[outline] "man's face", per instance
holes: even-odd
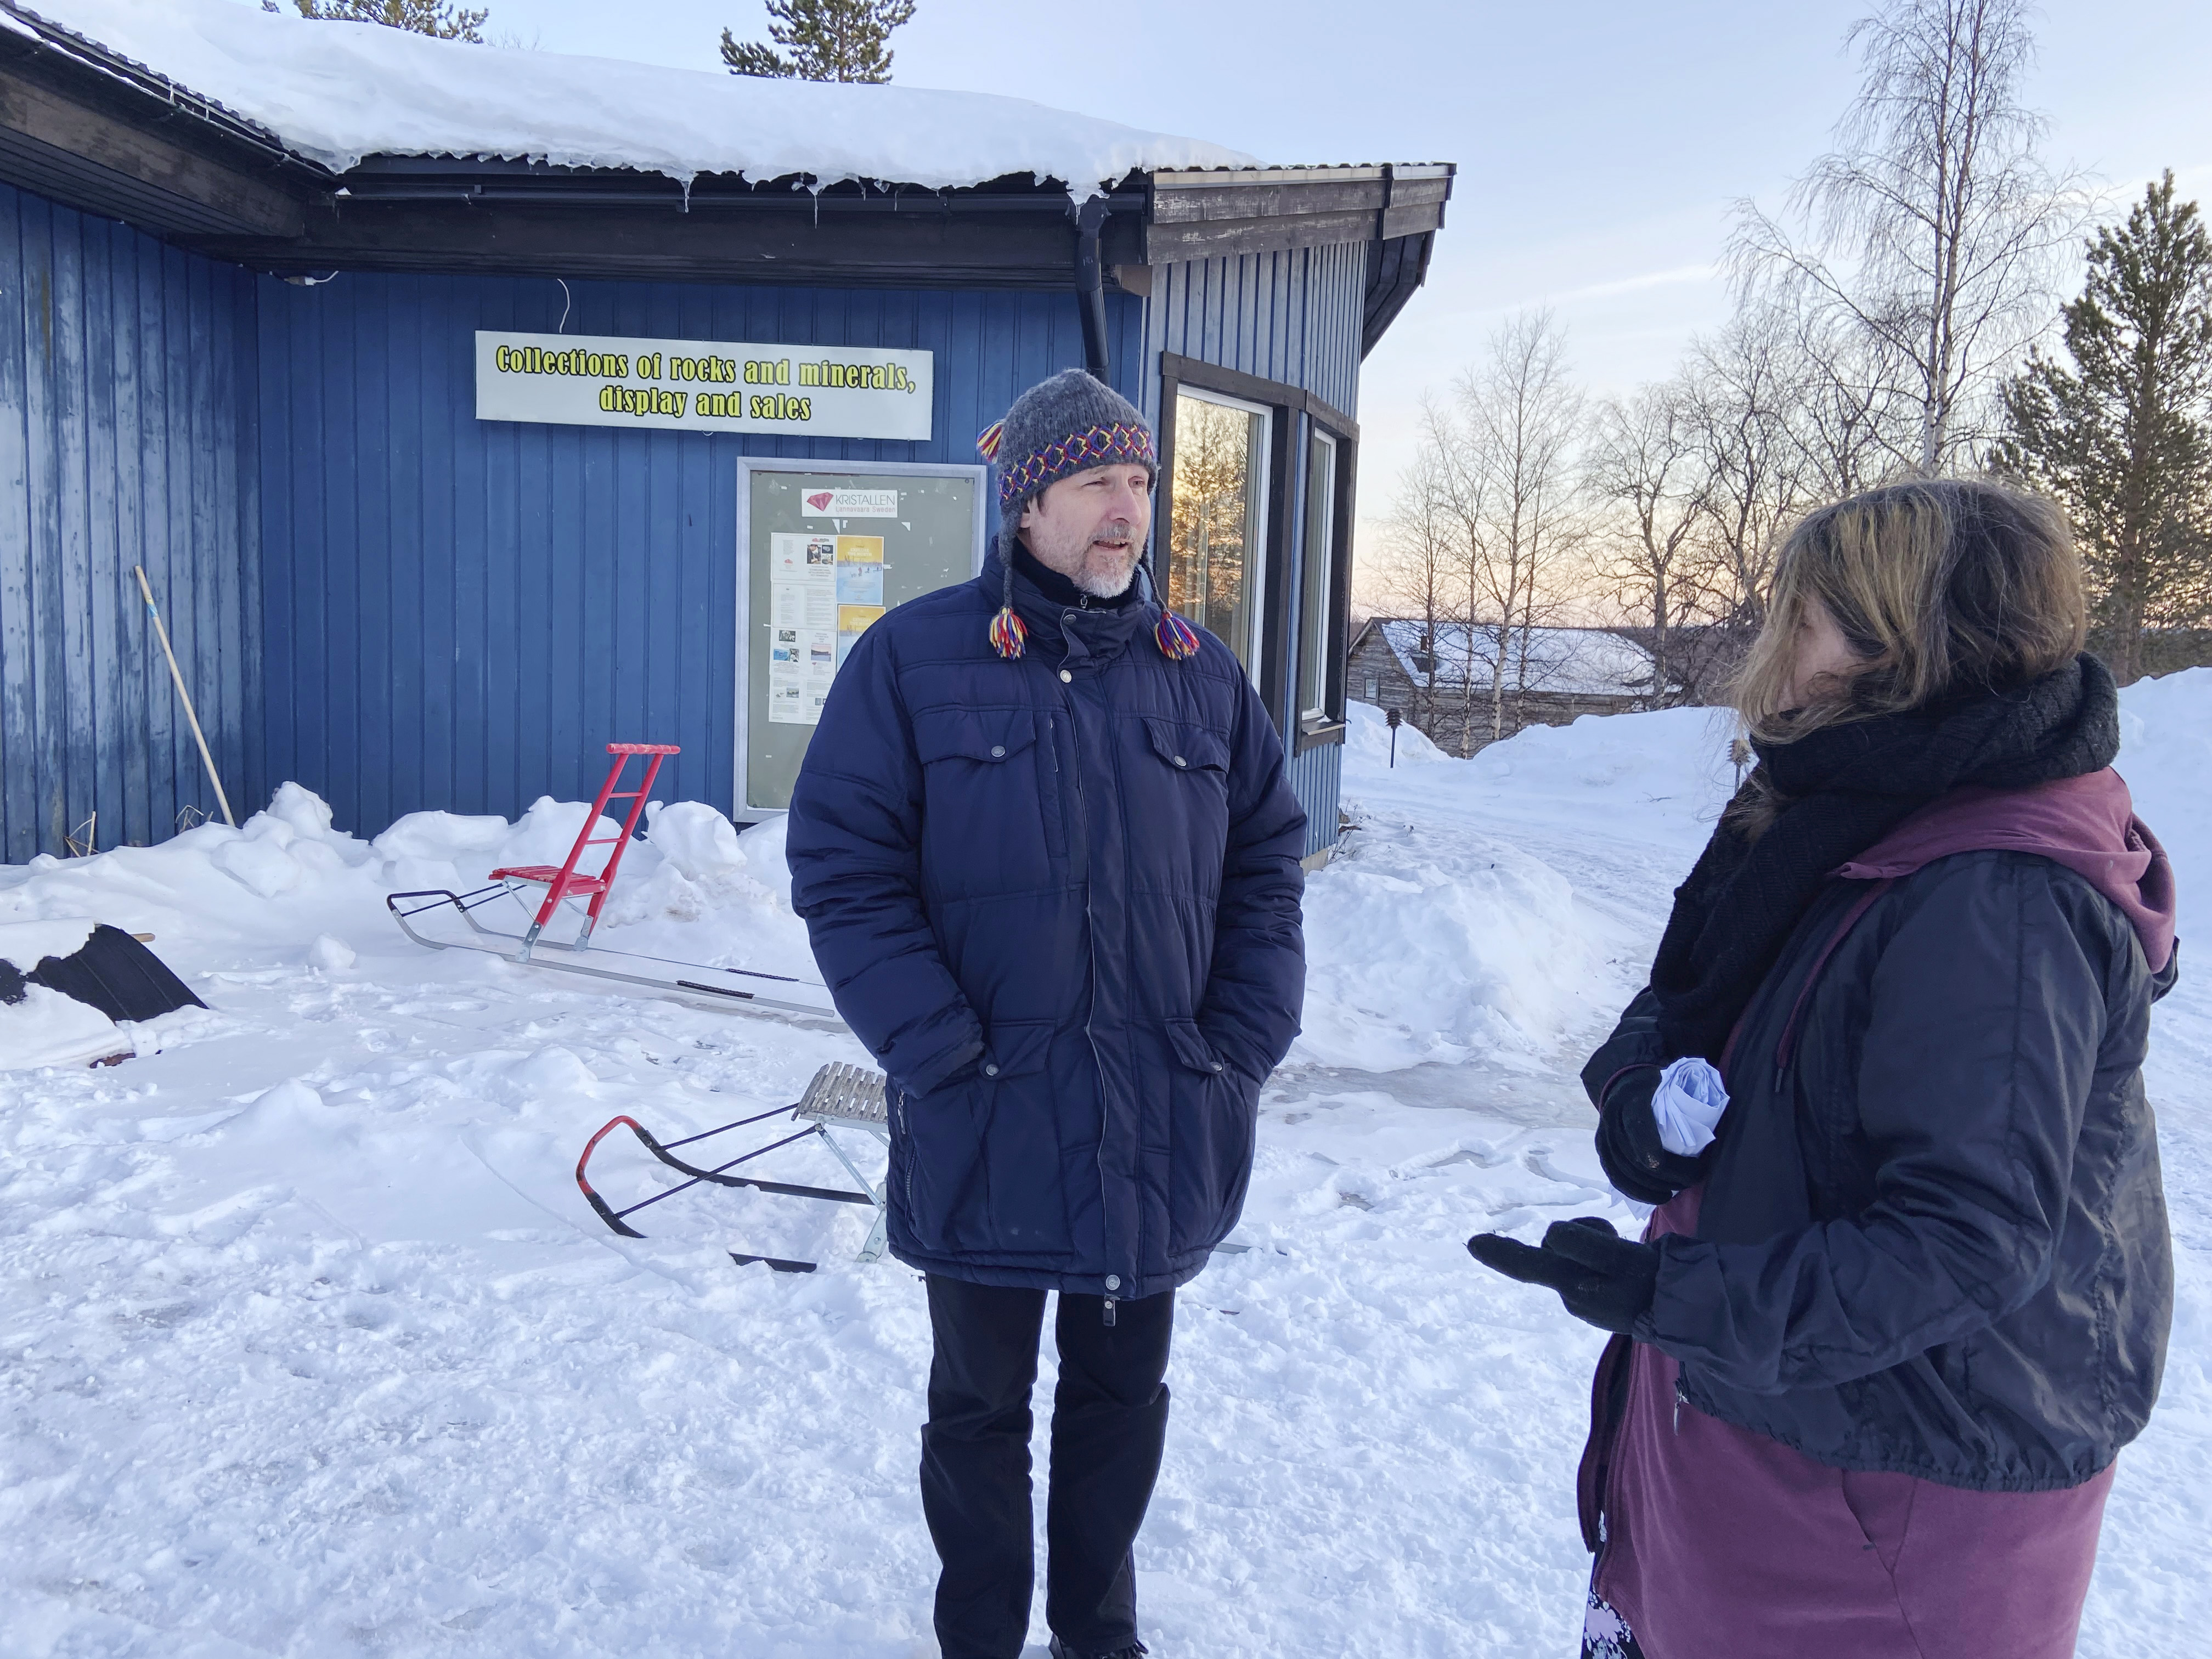
[[[1133,465],[1110,465],[1074,474],[1054,483],[1025,508],[1018,527],[1025,545],[1040,563],[1070,580],[1080,591],[1097,598],[1112,599],[1126,592],[1145,543],[1151,520],[1151,477],[1146,467]]]

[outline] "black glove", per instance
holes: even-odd
[[[1651,1307],[1661,1255],[1656,1246],[1620,1237],[1609,1223],[1595,1216],[1552,1224],[1540,1249],[1530,1247],[1502,1234],[1480,1234],[1468,1240],[1468,1249],[1478,1261],[1520,1282],[1546,1285],[1558,1291],[1569,1313],[1600,1328],[1629,1335],[1638,1319]]]
[[[1646,1204],[1662,1204],[1703,1177],[1701,1159],[1676,1154],[1663,1146],[1651,1103],[1662,1073],[1657,1066],[1637,1066],[1620,1074],[1604,1089],[1595,1143],[1601,1164],[1617,1191]]]

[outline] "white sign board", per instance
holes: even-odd
[[[478,331],[476,336],[477,415],[480,420],[787,435],[926,441],[932,435],[933,353],[879,348],[826,348],[665,339]]]

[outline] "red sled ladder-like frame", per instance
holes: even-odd
[[[489,872],[495,882],[543,884],[548,890],[522,941],[521,960],[528,961],[544,929],[565,898],[590,897],[582,927],[570,948],[586,948],[665,758],[681,752],[678,744],[611,743],[605,748],[614,760],[584,824],[563,865],[502,867]],[[621,799],[632,802],[616,837],[592,837],[609,802]],[[611,846],[603,868],[596,874],[578,874],[575,868],[586,847]],[[618,792],[616,787],[633,756],[647,758],[644,776],[637,790]]]

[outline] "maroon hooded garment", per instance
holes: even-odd
[[[1676,1361],[1641,1342],[1633,1347],[1626,1413],[1614,1444],[1606,1510],[1621,1544],[1604,1555],[1594,1589],[1626,1621],[1649,1659],[1926,1659],[1978,1653],[2000,1659],[2065,1659],[2073,1653],[2114,1465],[2073,1489],[2034,1492],[1969,1492],[1898,1474],[1841,1471],[1675,1401]],[[1929,805],[1834,874],[1850,880],[1894,879],[1958,852],[2006,849],[2045,856],[2081,875],[2129,916],[2154,972],[2172,958],[2175,936],[2174,878],[2162,848],[2134,813],[2126,784],[2111,769],[2024,790],[1960,789]],[[1655,1212],[1646,1237],[1695,1231],[1703,1189],[1692,1188]]]

